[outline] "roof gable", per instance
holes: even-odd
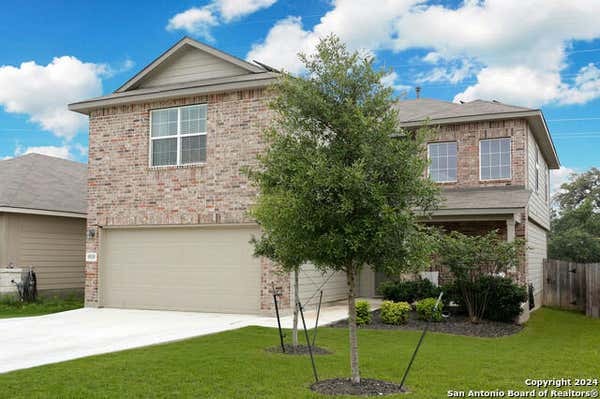
[[[136,89],[156,87],[180,83],[200,81],[210,79],[221,78],[267,72],[263,68],[245,61],[190,38],[186,36],[114,92],[119,93]]]

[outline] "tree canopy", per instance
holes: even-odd
[[[558,207],[554,213],[551,223],[551,231],[548,244],[549,258],[583,263],[600,262],[600,170],[593,168],[584,173],[573,175],[570,181],[561,185],[561,192],[555,196],[555,202]]]

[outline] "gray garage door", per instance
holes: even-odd
[[[260,275],[260,261],[252,256],[252,247],[248,242],[252,234],[257,234],[257,228],[239,227],[200,228],[184,228],[106,229],[102,234],[100,264],[100,304],[107,307],[241,313],[259,313]]]

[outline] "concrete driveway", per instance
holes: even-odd
[[[276,318],[250,315],[117,309],[104,309],[85,308],[76,310],[35,317],[0,319],[0,373],[94,355],[174,341],[235,329],[252,325],[268,327],[277,327]],[[347,313],[346,306],[340,305],[322,308],[319,325],[324,325],[345,318]],[[308,328],[313,328],[316,314],[314,310],[308,310],[305,315]],[[283,328],[292,328],[292,316],[282,317]]]

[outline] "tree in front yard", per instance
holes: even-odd
[[[255,242],[258,253],[279,263],[285,269],[293,270],[297,265],[309,262],[322,271],[339,271],[347,276],[348,298],[350,357],[353,383],[360,383],[355,303],[358,273],[366,264],[377,270],[393,273],[418,270],[429,262],[432,245],[427,232],[417,221],[416,210],[427,211],[436,206],[438,190],[430,180],[423,178],[427,162],[424,152],[423,131],[407,133],[399,128],[392,89],[381,84],[386,72],[375,69],[372,58],[349,52],[336,36],[330,36],[320,41],[313,55],[299,54],[307,72],[300,78],[283,73],[273,89],[275,94],[270,105],[276,116],[273,125],[265,134],[270,148],[259,157],[259,167],[246,172],[261,191],[258,200],[251,212],[262,228],[262,235]]]
[[[553,259],[566,260],[583,263],[589,263],[600,262],[600,170],[593,168],[586,172],[573,175],[570,181],[562,185],[561,190],[555,197],[555,202],[557,206],[552,218],[548,247],[549,257]]]
[[[518,267],[519,261],[524,252],[524,240],[518,239],[508,242],[498,235],[495,230],[485,235],[469,236],[456,231],[448,233],[440,235],[438,249],[440,262],[449,269],[454,278],[454,283],[461,301],[465,306],[471,322],[478,323],[483,317],[486,312],[490,294],[491,286],[487,277],[502,275]]]

